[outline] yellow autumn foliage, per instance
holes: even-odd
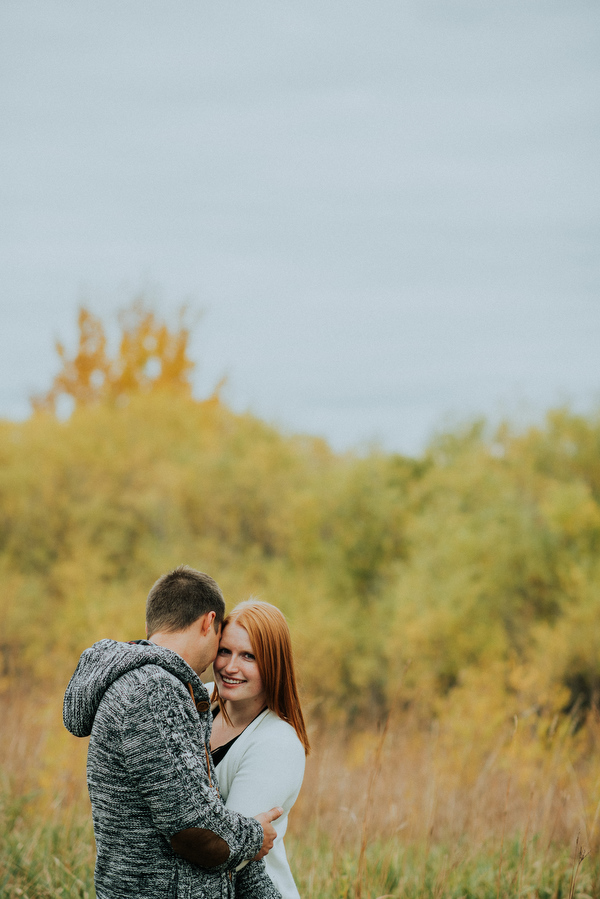
[[[0,422],[0,569],[4,595],[0,610],[0,691],[17,682],[59,691],[84,647],[105,636],[129,640],[143,635],[143,604],[150,585],[162,572],[183,562],[207,571],[218,579],[230,605],[254,593],[280,606],[290,619],[310,715],[344,722],[373,721],[395,710],[411,708],[428,720],[454,708],[470,709],[476,721],[473,740],[487,717],[576,715],[579,727],[598,700],[600,681],[600,567],[600,417],[578,416],[566,409],[551,411],[544,426],[513,434],[508,424],[492,435],[483,423],[438,437],[418,460],[382,452],[336,454],[317,438],[285,434],[250,415],[231,412],[216,393],[202,402],[192,397],[189,377],[193,364],[187,355],[189,331],[180,323],[174,331],[138,304],[122,320],[123,334],[115,355],[110,357],[102,323],[82,309],[78,350],[72,357],[60,346],[64,369],[26,422]],[[53,414],[62,394],[70,396],[76,406],[67,420]]]

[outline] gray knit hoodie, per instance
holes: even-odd
[[[226,808],[219,796],[212,762],[205,748],[209,745],[211,724],[208,695],[200,679],[176,652],[148,643],[132,644],[103,640],[84,652],[66,691],[63,712],[65,727],[76,736],[90,736],[87,769],[97,851],[95,878],[98,899],[222,899],[233,896],[249,899],[281,899],[265,872],[263,861],[246,865],[239,876],[232,873],[241,861],[253,857],[262,845],[263,833],[259,823]],[[225,839],[231,851],[226,864],[212,869],[200,868],[172,852],[169,837],[190,827],[205,828]]]

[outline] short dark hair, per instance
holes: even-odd
[[[214,610],[215,614],[214,625],[216,631],[222,622],[225,614],[225,602],[221,591],[215,580],[208,575],[186,565],[182,565],[161,576],[152,587],[148,595],[146,605],[146,626],[148,638],[159,631],[170,633],[184,630],[205,614]]]

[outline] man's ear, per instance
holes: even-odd
[[[211,629],[214,629],[214,621],[216,617],[215,611],[211,611],[202,616],[202,627],[201,632],[203,636],[208,635]]]

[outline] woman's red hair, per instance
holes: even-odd
[[[290,633],[287,622],[282,612],[272,604],[262,601],[251,599],[240,603],[228,614],[223,622],[223,632],[229,623],[234,622],[244,628],[248,633],[266,694],[268,708],[294,728],[307,754],[311,751],[298,694]],[[217,698],[222,711],[225,712],[221,698],[213,694],[213,698]]]

